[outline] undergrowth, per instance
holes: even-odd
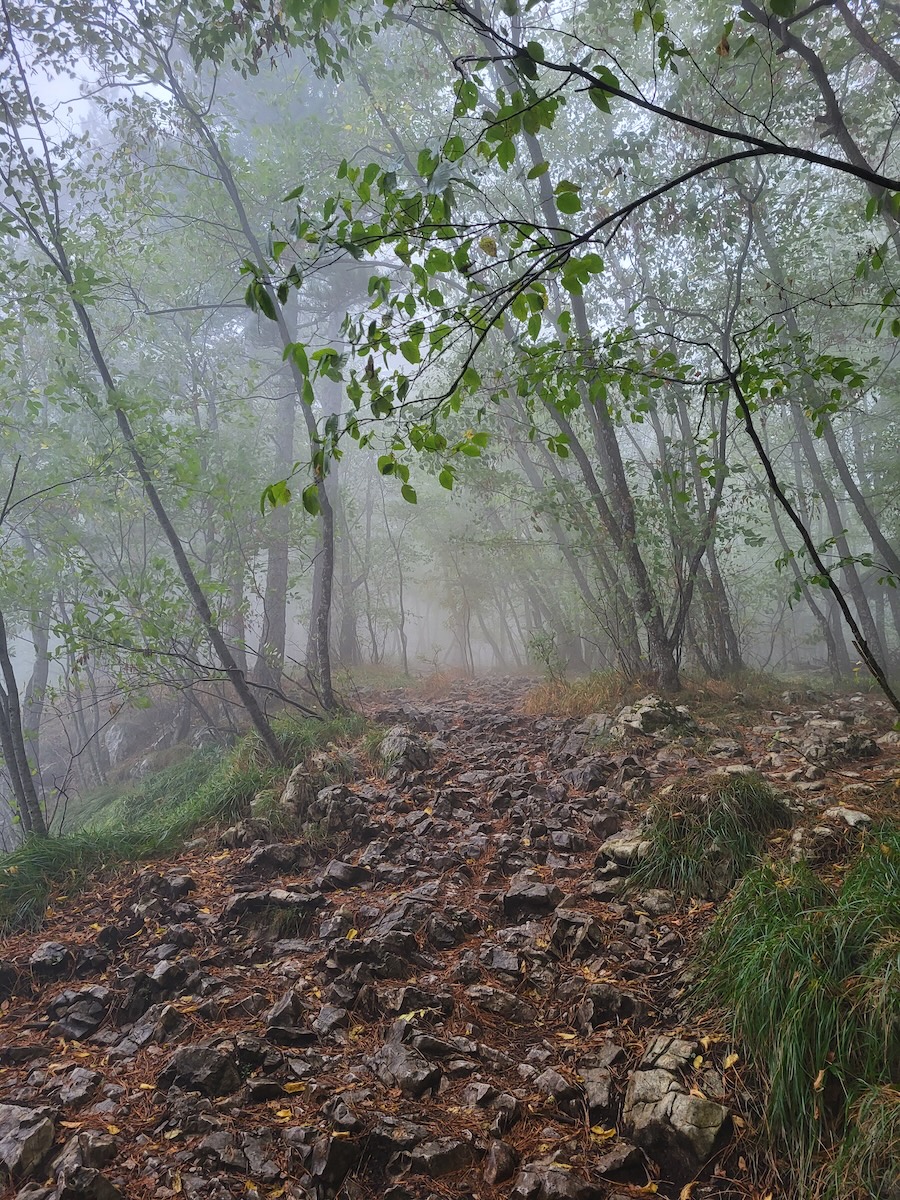
[[[723,1007],[734,1035],[742,1040],[766,1084],[765,1120],[772,1149],[790,1163],[801,1195],[824,1200],[889,1199],[900,1185],[900,916],[900,830],[875,831],[838,889],[822,882],[806,864],[759,866],[743,879],[707,937],[702,955],[705,966],[699,987],[702,1000]]]
[[[726,775],[722,774],[680,781],[659,794],[649,808],[647,838],[649,850],[632,877],[636,887],[666,887],[682,896],[719,897],[725,895],[762,851],[768,834],[789,824],[792,817],[784,803],[758,774]]]
[[[721,678],[682,674],[680,691],[668,698],[690,707],[693,715],[717,720],[738,708],[743,711],[763,710],[782,707],[784,691],[808,689],[813,681],[806,677],[783,676],[748,668]],[[581,678],[551,678],[535,685],[526,699],[526,711],[534,715],[552,715],[562,718],[579,718],[594,712],[613,712],[647,694],[660,692],[658,682],[651,675],[630,679],[618,671],[598,671]],[[846,690],[858,690],[855,680],[846,680]]]
[[[121,793],[91,825],[64,835],[30,839],[3,859],[0,869],[0,930],[38,924],[54,891],[71,895],[109,867],[172,853],[199,828],[233,821],[246,814],[252,801],[260,792],[276,796],[292,766],[305,762],[309,764],[309,786],[313,790],[346,775],[350,765],[345,753],[351,741],[365,730],[364,719],[354,714],[343,714],[323,720],[278,716],[272,726],[285,752],[285,764],[273,764],[256,732],[247,735],[223,758],[214,750],[199,751]]]
[[[562,718],[582,717],[595,712],[617,708],[654,689],[650,683],[630,682],[620,673],[613,671],[602,671],[577,679],[548,679],[538,684],[529,692],[525,702],[525,711],[533,715],[550,714]]]

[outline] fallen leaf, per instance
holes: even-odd
[[[735,1065],[739,1060],[739,1055],[735,1053],[727,1055],[723,1063],[723,1069],[727,1070]]]
[[[697,1055],[693,1061],[693,1068],[697,1069],[702,1066],[704,1060],[703,1055]]]
[[[294,1081],[283,1084],[285,1093],[291,1094],[301,1092],[306,1089],[306,1083],[299,1081]]]
[[[813,1085],[814,1091],[821,1091],[824,1086],[824,1082],[827,1068],[822,1068],[817,1075]]]
[[[607,1129],[600,1125],[592,1126],[590,1132],[597,1140],[608,1140],[616,1136],[617,1132],[616,1128],[612,1127]]]
[[[171,1141],[177,1139],[182,1133],[182,1129],[179,1128],[166,1131],[163,1136],[165,1140]]]
[[[106,1126],[108,1134],[115,1135],[121,1132],[119,1127],[113,1124],[110,1124]]]
[[[575,1040],[577,1036],[576,1034],[569,1032],[557,1032],[556,1036],[563,1040]]]

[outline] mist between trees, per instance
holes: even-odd
[[[719,677],[751,668],[871,681],[893,700],[898,658],[897,267],[900,173],[896,145],[899,9],[871,1],[636,4],[367,0],[18,4],[3,1],[0,77],[0,355],[2,496],[0,579],[0,723],[8,805],[25,834],[58,826],[69,796],[99,786],[121,759],[200,736],[224,741],[252,725],[275,759],[282,751],[269,717],[286,704],[306,715],[341,707],[361,669],[608,671],[675,691],[684,670]]]

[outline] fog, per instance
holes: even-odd
[[[599,671],[673,692],[686,677],[735,680],[758,670],[821,687],[878,686],[892,695],[900,660],[897,434],[897,161],[891,103],[897,76],[896,17],[854,2],[877,41],[855,40],[831,8],[795,31],[747,12],[729,22],[674,4],[663,27],[593,4],[496,4],[479,16],[457,2],[324,4],[291,16],[264,4],[112,5],[11,5],[0,54],[0,497],[4,842],[59,818],[70,798],[146,769],[160,749],[232,740],[285,707],[314,714],[355,702],[361,688],[399,686],[407,677],[498,672],[564,679]]]

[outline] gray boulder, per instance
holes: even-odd
[[[196,1045],[188,1045],[177,1050],[159,1076],[157,1086],[164,1089],[174,1085],[188,1091],[194,1091],[210,1097],[228,1094],[237,1090],[241,1084],[241,1078],[234,1056],[212,1048]]]
[[[55,1134],[55,1127],[48,1110],[43,1108],[31,1109],[14,1105],[0,1104],[0,1163],[11,1176],[18,1177],[27,1176],[38,1168],[52,1146]]]
[[[729,1114],[724,1106],[688,1093],[672,1070],[657,1066],[636,1071],[629,1081],[623,1108],[622,1125],[626,1134],[636,1145],[649,1152],[683,1162],[686,1169],[691,1170],[709,1157]],[[676,1054],[660,1054],[658,1061],[675,1064]]]
[[[394,725],[388,732],[382,741],[379,750],[380,756],[385,763],[399,770],[417,770],[426,768],[430,760],[430,752],[426,742],[406,725]]]

